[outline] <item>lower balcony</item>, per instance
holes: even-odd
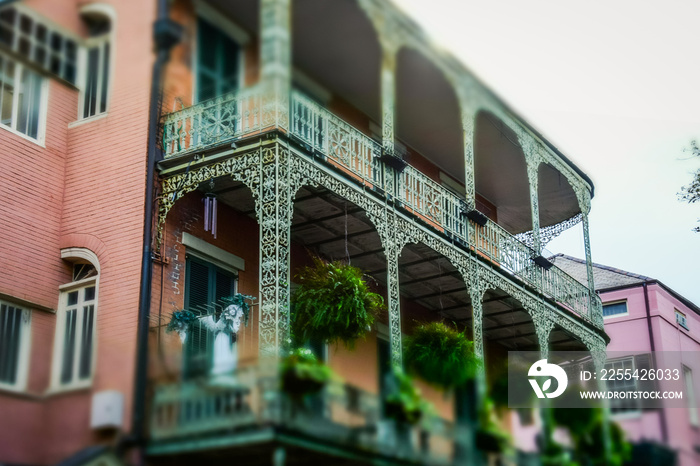
[[[181,461],[186,463],[188,455],[207,453],[215,464],[217,458],[233,457],[247,464],[269,464],[276,445],[286,450],[285,464],[297,464],[299,458],[324,460],[334,464],[454,464],[460,453],[454,424],[434,416],[414,426],[403,426],[382,416],[379,396],[345,383],[328,384],[318,395],[310,395],[300,400],[292,398],[280,390],[280,380],[274,368],[263,369],[251,367],[239,370],[222,384],[220,380],[208,379],[156,386],[151,409],[149,455],[154,463],[173,464]]]

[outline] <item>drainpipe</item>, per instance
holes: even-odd
[[[144,220],[138,316],[136,366],[133,397],[133,407],[131,437],[127,441],[128,445],[139,447],[139,465],[144,463],[144,452],[146,416],[146,395],[148,360],[148,342],[152,273],[152,252],[151,248],[154,199],[154,178],[155,166],[158,157],[157,140],[162,92],[163,70],[169,58],[169,50],[180,41],[182,27],[169,18],[168,0],[158,0],[157,9],[157,18],[153,26],[153,38],[155,46],[156,58],[153,65],[149,109],[147,155],[147,167],[145,193]]]
[[[651,352],[654,363],[656,366],[655,348],[655,344],[651,320],[649,299],[648,292],[648,283],[644,281],[643,285],[645,304],[646,316],[649,338]],[[663,443],[668,443],[668,431],[667,422],[664,409],[662,409],[659,414],[662,439]]]

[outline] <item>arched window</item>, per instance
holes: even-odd
[[[97,307],[98,303],[99,263],[96,256],[90,251],[82,248],[69,248],[61,251],[62,258],[72,265],[72,281],[60,286],[59,304],[57,312],[56,333],[54,351],[52,386],[56,388],[78,388],[91,385],[94,369]]]
[[[81,14],[88,30],[89,37],[85,42],[81,54],[81,71],[79,86],[81,90],[80,103],[80,118],[87,118],[107,112],[111,83],[112,53],[111,46],[112,40],[114,11],[110,6],[95,4],[91,4],[81,8]]]

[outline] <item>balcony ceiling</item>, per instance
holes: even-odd
[[[410,49],[404,49],[399,52],[397,65],[396,102],[396,134],[399,139],[415,149],[451,176],[463,183],[465,178],[464,161],[463,134],[458,100],[454,90],[439,70],[418,52]]]
[[[475,180],[477,192],[497,207],[498,223],[511,233],[516,234],[532,229],[529,186],[525,158],[516,135],[493,115],[483,112],[477,116],[475,131]],[[541,164],[539,170],[538,192],[540,213],[540,223],[542,227],[556,224],[573,216],[580,212],[575,193],[564,176],[549,164]]]
[[[259,0],[237,0],[233,1],[227,0],[206,0],[210,5],[221,12],[239,26],[244,28],[250,33],[257,34],[259,29],[259,14],[260,4]]]
[[[297,193],[292,224],[292,267],[299,266],[305,259],[305,251],[334,260],[345,260],[349,254],[351,263],[373,277],[378,285],[386,286],[387,265],[380,239],[372,223],[361,208],[324,189],[304,187]],[[471,300],[463,277],[446,258],[423,244],[409,244],[403,249],[399,259],[400,289],[403,307],[424,316],[426,320],[443,320],[464,326],[471,338]],[[483,329],[486,340],[512,350],[537,350],[538,342],[531,318],[519,302],[502,291],[496,289],[485,292],[483,302]],[[215,191],[221,201],[240,212],[255,219],[254,203],[250,190],[244,185],[226,178],[219,178],[216,183]],[[583,350],[582,345],[572,336],[557,328],[552,333],[553,348],[564,350]],[[220,228],[219,235],[233,234]]]

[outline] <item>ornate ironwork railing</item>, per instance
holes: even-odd
[[[204,149],[233,139],[260,131],[263,127],[263,88],[257,85],[214,98],[166,115],[162,123],[162,146],[165,158],[171,157],[192,151]]]
[[[156,448],[159,442],[183,441],[198,436],[232,435],[237,429],[248,432],[257,427],[263,428],[272,425],[283,425],[287,431],[294,431],[322,442],[357,448],[384,456],[397,457],[429,464],[450,464],[455,451],[455,430],[452,423],[433,416],[422,424],[410,427],[408,431],[398,431],[393,421],[381,418],[379,397],[348,384],[331,383],[320,393],[301,400],[293,400],[279,390],[279,376],[273,368],[248,367],[233,374],[235,384],[228,386],[207,385],[207,381],[189,382],[156,386],[150,420],[151,447]]]
[[[534,251],[490,219],[484,227],[469,222],[463,214],[464,199],[417,169],[409,165],[399,172],[381,161],[381,145],[299,91],[293,90],[291,95],[289,133],[312,151],[322,155],[329,164],[366,186],[380,190],[400,203],[402,207],[436,229],[460,241],[505,270],[596,326],[602,328],[602,308],[599,297],[592,291],[557,267],[546,270],[533,264]],[[167,158],[224,143],[232,139],[261,131],[270,123],[263,117],[264,93],[261,87],[255,86],[178,111],[165,117],[163,131],[163,146]]]
[[[462,215],[464,200],[448,189],[410,165],[399,173],[379,161],[381,145],[310,99],[298,91],[293,91],[291,102],[292,134],[324,156],[332,163],[367,185],[379,188],[401,201],[402,206],[439,230],[461,240],[482,255],[588,321],[602,328],[602,319],[595,318],[599,311],[602,316],[602,308],[596,308],[595,303],[599,298],[585,286],[558,268],[543,269],[532,261],[535,251],[521,242],[513,235],[491,220],[483,227],[472,224]]]

